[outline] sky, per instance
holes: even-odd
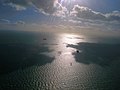
[[[0,0],[0,29],[11,29],[15,27],[19,29],[21,29],[22,25],[24,27],[29,27],[29,25],[35,26],[35,27],[43,25],[47,27],[49,25],[59,26],[62,25],[64,26],[85,27],[103,28],[109,30],[119,30],[120,28],[120,0]]]

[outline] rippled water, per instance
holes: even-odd
[[[1,31],[0,36],[1,36],[0,41],[0,90],[119,90],[120,88],[119,84],[120,82],[120,44],[119,42],[113,43],[107,41],[111,41],[107,39],[100,40],[101,41],[94,39],[86,38],[86,36],[73,34],[59,33],[31,32],[9,31]]]

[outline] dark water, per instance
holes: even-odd
[[[110,38],[94,39],[87,38],[84,36],[80,35],[60,33],[38,32],[13,31],[1,30],[0,33],[0,90],[120,90],[120,38],[114,39],[115,38],[109,39]]]

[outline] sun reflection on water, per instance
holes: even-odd
[[[73,53],[77,51],[75,48],[67,47],[69,44],[77,45],[78,43],[86,41],[84,40],[84,36],[80,35],[72,34],[67,34],[63,33],[65,34],[59,34],[61,35],[57,36],[59,38],[56,38],[57,45],[55,47],[54,45],[52,49],[54,49],[53,55],[55,56],[56,60],[55,59],[56,64],[61,66],[61,67],[73,65],[70,63],[75,63],[75,59],[74,58]]]
[[[84,37],[84,36],[72,34],[59,34],[55,40],[57,40],[53,42],[57,42],[57,45],[53,46],[52,49],[54,49],[53,54],[55,58],[55,59],[52,64],[52,69],[50,69],[52,73],[49,73],[50,75],[54,73],[54,76],[58,76],[56,78],[55,78],[53,78],[51,79],[55,81],[54,83],[59,87],[66,88],[64,87],[69,87],[73,85],[74,85],[74,78],[75,80],[78,79],[74,77],[76,77],[76,73],[75,73],[77,68],[79,67],[77,66],[82,66],[78,64],[75,59],[73,53],[77,51],[75,48],[67,47],[68,43],[69,44],[77,45],[77,43],[84,42],[85,42]],[[80,71],[82,71],[82,68],[79,68]],[[56,79],[57,78],[58,79],[56,82]]]
[[[80,42],[84,42],[84,37],[82,35],[68,34],[63,34],[59,37],[62,37],[59,39],[60,43],[62,42],[64,44],[71,44],[75,45]]]
[[[75,48],[69,47],[67,46],[69,45],[73,44],[71,45],[76,45],[81,42],[85,42],[85,37],[81,35],[73,34],[68,34],[65,33],[61,34],[57,34],[53,37],[56,37],[53,39],[52,37],[52,41],[51,39],[49,43],[48,41],[48,47],[53,51],[49,53],[42,53],[53,57],[55,57],[55,58],[54,62],[59,66],[61,67],[73,65],[70,63],[76,63],[73,53],[78,51],[81,52],[80,50],[76,50]],[[53,43],[55,44],[52,44]]]

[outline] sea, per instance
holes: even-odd
[[[101,38],[95,37],[93,38],[85,36],[81,34],[69,33],[62,33],[31,31],[4,30],[0,30],[0,90],[120,90],[120,38],[109,38],[105,37]]]

